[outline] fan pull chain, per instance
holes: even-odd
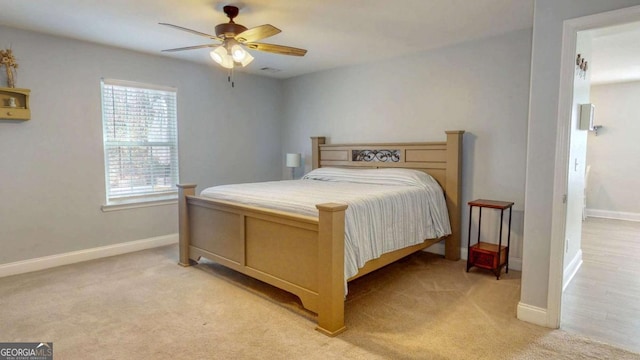
[[[228,82],[230,82],[232,86],[232,88],[234,87],[233,74],[233,68],[231,68],[230,70],[229,68],[228,77]]]

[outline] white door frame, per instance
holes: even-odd
[[[555,167],[551,233],[550,256],[549,283],[547,305],[547,323],[549,327],[559,328],[560,322],[564,265],[564,258],[566,223],[566,205],[562,200],[568,189],[568,177],[571,117],[573,109],[573,94],[577,32],[632,22],[640,21],[640,6],[631,7],[568,20],[563,22],[563,33],[558,110]]]

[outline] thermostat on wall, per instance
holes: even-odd
[[[579,130],[594,130],[594,116],[595,104],[580,104],[580,115]]]

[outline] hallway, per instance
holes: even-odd
[[[567,331],[577,333],[636,352],[640,352],[640,279],[640,222],[636,222],[596,218],[589,218],[583,223],[582,238],[583,265],[565,291],[563,297],[561,328]]]

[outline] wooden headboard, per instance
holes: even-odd
[[[446,142],[396,143],[356,144],[326,144],[326,137],[312,137],[312,168],[327,167],[368,168],[409,168],[423,171],[431,175],[442,187],[445,194],[452,231],[452,235],[446,239],[447,243],[445,258],[452,260],[460,259],[461,209],[461,177],[462,155],[462,138],[465,131],[446,131]]]

